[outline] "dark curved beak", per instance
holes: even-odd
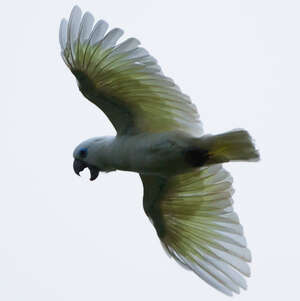
[[[88,165],[84,162],[80,160],[76,159],[75,159],[73,163],[73,169],[76,174],[80,176],[80,172],[84,170],[87,166]]]
[[[80,176],[80,172],[84,170],[86,167],[89,168],[90,172],[90,181],[91,181],[95,180],[98,176],[100,171],[97,167],[90,165],[89,165],[85,162],[78,159],[75,159],[73,163],[73,168],[75,173]]]
[[[95,180],[98,176],[100,171],[97,167],[93,166],[88,166],[88,167],[90,171],[90,181],[91,181]]]

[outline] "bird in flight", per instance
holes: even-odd
[[[76,174],[89,167],[91,180],[95,180],[100,172],[109,172],[117,170],[130,171],[139,173],[144,189],[143,203],[144,211],[151,221],[166,252],[183,266],[192,271],[213,287],[227,295],[232,295],[247,287],[244,276],[250,276],[249,262],[251,258],[239,219],[232,206],[232,176],[222,167],[222,163],[233,161],[257,161],[260,157],[247,130],[238,129],[216,135],[204,134],[196,107],[191,101],[170,78],[164,75],[156,60],[142,47],[137,39],[129,38],[118,44],[117,42],[124,32],[117,27],[107,32],[108,24],[101,19],[94,24],[94,18],[88,11],[82,15],[81,9],[76,5],[72,10],[68,22],[65,18],[61,22],[59,36],[62,58],[77,80],[78,86],[83,95],[104,112],[116,130],[117,136],[91,138],[77,145],[73,154],[74,160],[73,167]]]

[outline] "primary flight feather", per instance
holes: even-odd
[[[59,37],[63,60],[77,79],[79,88],[83,95],[102,110],[107,116],[117,131],[116,137],[98,137],[89,139],[79,144],[74,151],[74,171],[78,174],[86,167],[90,168],[91,180],[96,179],[100,171],[110,172],[116,170],[139,172],[144,188],[143,206],[146,213],[152,222],[162,244],[170,256],[187,268],[193,271],[206,282],[227,295],[240,292],[240,288],[246,289],[246,282],[243,276],[249,276],[251,256],[238,218],[232,207],[232,176],[222,167],[221,163],[232,161],[256,161],[259,157],[249,133],[240,129],[217,135],[204,135],[202,127],[196,107],[172,80],[164,75],[156,61],[145,49],[141,48],[138,39],[130,38],[117,45],[118,40],[124,33],[119,27],[108,31],[108,24],[102,20],[95,23],[92,15],[87,11],[83,16],[79,7],[75,5],[67,22],[64,18],[61,23]]]

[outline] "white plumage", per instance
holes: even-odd
[[[243,276],[249,276],[251,256],[238,218],[232,207],[232,177],[219,163],[238,160],[253,161],[258,159],[258,154],[248,133],[242,129],[215,136],[204,136],[202,127],[196,107],[172,80],[164,75],[156,60],[144,49],[139,46],[140,42],[134,38],[130,38],[117,45],[119,39],[123,34],[123,30],[116,28],[108,31],[108,24],[102,20],[95,23],[92,15],[87,12],[83,16],[79,7],[75,6],[68,21],[62,19],[59,36],[63,60],[76,77],[81,92],[107,115],[117,131],[117,137],[96,137],[82,142],[74,151],[74,169],[77,174],[87,166],[91,171],[91,179],[95,179],[100,171],[112,171],[117,169],[139,172],[144,186],[144,209],[152,222],[167,253],[185,267],[193,271],[207,283],[226,294],[239,293],[240,288],[246,289],[247,285]]]

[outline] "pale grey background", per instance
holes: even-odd
[[[100,176],[96,182],[90,183],[86,172],[80,179],[72,172],[72,150],[79,142],[91,136],[114,134],[114,130],[102,112],[83,98],[77,88],[75,80],[60,58],[58,31],[60,19],[69,15],[75,1],[6,1],[2,4],[1,19],[1,103],[0,118],[1,140],[0,259],[0,301],[103,300],[223,300],[227,298],[207,285],[192,273],[184,270],[166,256],[151,225],[142,211],[142,186],[136,174],[119,172]],[[299,1],[254,0],[250,1],[131,1],[115,1],[85,0],[77,2],[83,10],[90,10],[97,18],[103,18],[112,25],[124,28],[127,37],[134,36],[158,59],[165,73],[174,79],[185,93],[189,94],[197,106],[207,132],[216,133],[239,127],[246,128],[254,136],[263,160],[259,164],[241,163],[226,165],[235,178],[235,207],[244,226],[247,239],[253,254],[252,273],[247,291],[236,297],[240,300],[296,300],[299,296],[299,152],[300,8]]]

